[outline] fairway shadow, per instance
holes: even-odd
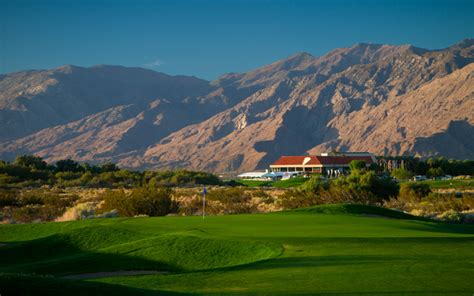
[[[402,256],[385,256],[345,255],[338,255],[336,256],[312,256],[290,257],[281,257],[239,266],[234,266],[226,268],[215,269],[213,270],[225,271],[236,270],[240,269],[253,270],[267,269],[284,268],[317,267],[334,266],[359,265],[370,263],[377,263],[381,261],[403,261],[410,260]]]
[[[474,235],[474,225],[462,224],[456,224],[444,222],[436,221],[433,220],[428,222],[418,221],[414,221],[420,228],[413,226],[402,225],[398,226],[399,229],[420,231],[420,230],[428,232],[443,233],[450,234],[448,233],[459,234]]]
[[[291,257],[279,257],[241,265],[212,269],[205,271],[224,271],[247,270],[256,270],[286,268],[318,267],[360,265],[375,264],[393,262],[399,262],[428,261],[439,260],[443,255],[436,256],[430,255],[423,255],[415,252],[402,255],[366,255],[362,254],[348,255],[295,256]],[[404,245],[408,246],[412,245],[421,246],[425,245],[429,246],[433,244],[442,245],[450,245],[454,243],[458,243],[462,244],[471,243],[474,245],[474,237],[410,237],[406,238],[327,238],[309,239],[305,242],[307,247],[321,247],[326,249],[330,249],[332,245],[345,245],[349,248],[363,248],[368,244],[372,243],[379,246],[382,250],[385,246]],[[297,253],[303,250],[291,250]],[[301,246],[301,240],[297,240],[299,245]]]
[[[343,204],[326,204],[314,206],[306,208],[301,208],[293,209],[282,211],[282,213],[295,213],[318,214],[328,214],[335,215],[333,214],[348,215],[362,217],[387,218],[402,220],[436,221],[424,217],[416,216],[403,212],[382,207],[369,205],[355,204]]]
[[[341,296],[348,295],[423,295],[427,296],[436,295],[452,295],[447,293],[444,291],[434,291],[436,290],[428,291],[410,291],[401,290],[397,291],[366,291],[358,292],[336,291],[332,291],[316,292],[312,291],[304,292],[298,291],[293,294],[287,291],[277,292],[272,291],[272,295],[322,295],[337,295]],[[255,292],[254,293],[248,292],[231,292],[227,291],[216,295],[226,295],[230,296],[237,295],[268,295],[267,293]],[[450,293],[457,293],[454,295],[458,295],[458,293],[465,295],[470,295],[472,291],[463,291],[465,290],[453,291],[451,289]]]
[[[170,271],[179,270],[176,267],[163,262],[141,258],[137,256],[130,256],[119,254],[103,253],[80,249],[74,244],[70,242],[68,237],[64,235],[54,235],[43,238],[27,241],[9,243],[7,246],[0,248],[0,272],[11,272],[34,273],[58,275],[65,275],[83,273],[102,272],[120,270],[147,270]]]
[[[67,295],[71,296],[80,295],[141,295],[168,295],[172,296],[189,295],[193,294],[158,290],[151,290],[106,283],[62,279],[49,276],[28,275],[20,274],[4,274],[0,273],[0,286],[3,294],[8,295]]]

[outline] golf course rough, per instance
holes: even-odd
[[[349,205],[329,205],[293,211],[267,214],[200,217],[174,217],[83,220],[75,222],[10,225],[0,225],[0,294],[5,295],[22,295],[63,294],[66,290],[68,295],[184,295],[299,295],[303,294],[334,295],[472,295],[474,291],[474,226],[452,224],[423,220],[401,213],[373,207]],[[62,277],[106,272],[115,273],[122,276],[91,278],[85,280],[71,280]],[[149,275],[123,276],[124,271],[147,271],[156,272]]]

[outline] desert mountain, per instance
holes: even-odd
[[[340,48],[318,58],[304,52],[246,73],[231,73],[209,82],[194,77],[172,76],[143,69],[108,66],[85,68],[67,66],[51,70],[21,72],[0,76],[0,155],[9,159],[19,153],[35,153],[51,161],[67,157],[94,162],[113,160],[126,167],[139,168],[181,167],[219,171],[230,169],[245,170],[265,167],[281,155],[315,153],[330,150],[367,150],[379,154],[442,155],[457,158],[474,158],[474,40],[467,39],[444,50],[430,50],[413,47],[370,44],[358,44],[348,48]]]

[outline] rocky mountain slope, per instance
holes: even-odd
[[[83,68],[69,66],[47,71],[30,71],[0,76],[0,156],[10,158],[19,153],[35,153],[51,161],[67,157],[85,161],[115,161],[123,166],[137,168],[183,167],[223,172],[228,169],[247,170],[265,167],[281,155],[316,153],[329,150],[367,150],[379,154],[443,155],[456,158],[474,158],[474,41],[469,39],[442,50],[429,50],[408,46],[361,44],[335,50],[321,57],[302,53],[249,72],[227,74],[212,82],[184,76],[172,76],[143,69],[106,66]]]

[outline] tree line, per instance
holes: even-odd
[[[396,157],[379,157],[379,170],[392,171],[398,170],[398,174],[406,174],[403,176],[424,175],[431,177],[436,177],[446,175],[456,176],[463,175],[474,175],[474,160],[463,160],[449,159],[442,157],[424,159],[424,160],[417,157],[405,156],[398,156]],[[393,161],[398,165],[391,169],[385,165],[388,161]]]
[[[193,185],[197,184],[204,185],[222,185],[221,180],[215,175],[205,172],[183,170],[151,171],[135,171],[122,169],[113,163],[109,162],[98,165],[86,163],[80,163],[71,159],[60,160],[52,164],[46,163],[41,157],[32,155],[22,155],[16,157],[13,162],[0,161],[0,188],[11,188],[36,187],[47,185],[61,187],[70,187],[79,186],[86,187],[131,188],[145,186],[166,186]]]

